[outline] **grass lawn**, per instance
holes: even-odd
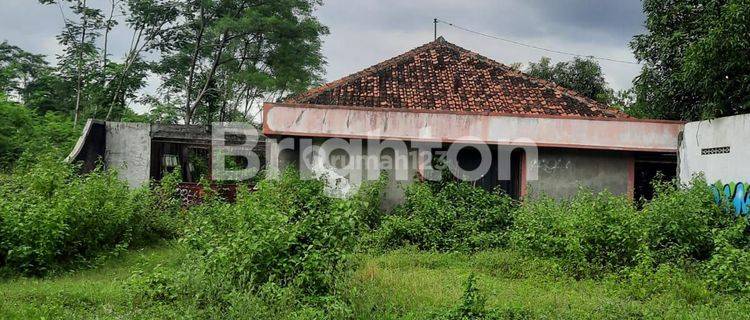
[[[577,280],[567,277],[553,261],[529,258],[512,252],[502,251],[483,252],[473,255],[423,253],[405,250],[374,256],[360,255],[360,265],[342,287],[341,295],[351,302],[353,317],[361,319],[383,318],[423,319],[451,308],[460,303],[467,277],[474,272],[479,290],[487,299],[487,307],[497,309],[508,315],[520,315],[533,318],[598,319],[656,318],[693,319],[750,319],[750,303],[728,296],[714,294],[704,290],[696,280],[671,281],[661,292],[644,299],[635,299],[632,289],[611,279],[591,280]],[[171,244],[158,247],[129,252],[121,257],[108,260],[96,268],[43,279],[16,278],[0,282],[0,319],[113,318],[179,318],[196,313],[187,305],[161,305],[145,307],[132,302],[127,286],[128,279],[134,270],[150,270],[159,265],[165,268],[172,268],[178,263],[180,254]]]
[[[612,279],[592,280],[576,280],[564,275],[553,261],[525,257],[513,252],[502,251],[484,252],[473,255],[459,254],[435,254],[404,251],[398,251],[368,259],[354,276],[354,282],[359,291],[355,310],[361,319],[366,317],[421,319],[432,313],[439,313],[460,303],[466,280],[470,274],[475,273],[480,292],[487,298],[487,307],[500,310],[502,314],[528,316],[532,318],[573,319],[641,319],[645,318],[664,319],[750,319],[750,303],[729,296],[714,294],[704,289],[698,281],[689,279],[672,283],[661,292],[644,299],[635,299],[632,289]]]
[[[174,266],[179,260],[178,252],[170,244],[157,247],[131,251],[126,253],[121,257],[111,258],[95,268],[41,279],[31,278],[18,278],[7,280],[0,280],[0,319],[53,319],[66,318],[70,319],[89,318],[151,318],[157,310],[141,310],[130,303],[131,297],[126,288],[127,281],[134,270],[150,270],[159,265],[167,267]]]

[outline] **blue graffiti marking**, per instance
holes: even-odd
[[[732,208],[734,208],[734,213],[736,216],[743,215],[748,215],[750,212],[750,193],[744,183],[730,183],[723,185],[722,191],[718,191],[722,184],[718,183],[711,186],[711,190],[715,203],[720,205],[724,204],[726,205],[731,204]]]

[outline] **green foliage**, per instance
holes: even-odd
[[[512,222],[513,200],[508,196],[499,192],[490,192],[465,182],[450,181],[440,184],[416,183],[407,187],[405,203],[395,208],[393,212],[383,218],[382,226],[373,237],[381,248],[394,248],[409,244],[413,244],[424,250],[453,251],[469,251],[506,246],[506,232]]]
[[[22,107],[4,100],[4,97],[0,96],[0,168],[4,168],[7,170],[12,162],[23,152],[23,146],[26,139],[32,135],[32,113],[28,110]]]
[[[165,99],[179,97],[180,112],[186,123],[210,123],[214,121],[254,118],[257,111],[253,106],[256,100],[282,96],[302,91],[319,81],[323,71],[324,59],[321,54],[321,37],[329,32],[312,14],[321,1],[314,0],[288,0],[257,3],[244,0],[218,1],[181,1],[173,6],[177,11],[177,20],[181,26],[167,44],[161,48],[162,57],[155,66],[155,71],[164,76],[163,88],[165,92],[182,93]]]
[[[517,211],[511,235],[512,246],[522,251],[546,257],[553,257],[562,259],[571,272],[578,276],[595,274],[601,271],[609,271],[632,264],[639,248],[638,241],[637,215],[632,203],[624,197],[618,197],[606,192],[596,194],[582,189],[576,196],[569,200],[558,201],[545,197],[527,200]]]
[[[709,287],[720,292],[732,293],[742,295],[746,295],[750,293],[750,223],[746,217],[741,217],[730,227],[718,232],[715,240],[717,248],[711,258],[706,264],[706,271]]]
[[[178,169],[162,177],[162,180],[149,187],[145,187],[132,191],[131,200],[133,207],[131,222],[132,233],[132,245],[144,245],[164,239],[178,238],[182,235],[183,225],[188,218],[182,208],[182,200],[176,192],[178,185],[181,181],[181,175]]]
[[[487,297],[482,294],[477,287],[475,274],[470,274],[466,282],[466,286],[460,304],[447,312],[433,317],[434,319],[447,320],[472,320],[495,319],[531,319],[535,318],[532,313],[522,309],[509,309],[502,312],[495,309],[489,309],[486,307]]]
[[[559,62],[553,65],[548,57],[542,57],[539,62],[530,62],[529,67],[526,73],[534,77],[550,81],[567,88],[575,91],[585,96],[605,104],[611,103],[614,98],[614,92],[608,85],[605,79],[601,68],[595,60],[576,57],[574,60],[566,62]]]
[[[337,199],[327,196],[324,191],[325,183],[319,180],[305,180],[294,170],[287,170],[276,179],[267,179],[260,181],[253,192],[241,190],[234,205],[213,199],[191,209],[191,222],[180,242],[186,247],[188,258],[180,273],[170,278],[171,283],[159,278],[137,280],[151,299],[171,299],[176,291],[179,296],[196,298],[199,306],[225,313],[246,303],[246,294],[263,294],[268,289],[296,292],[305,295],[324,297],[333,290],[337,276],[347,268],[347,257],[354,252],[361,232],[366,229],[362,219],[370,210],[363,199],[373,198],[362,194],[349,199]]]
[[[381,205],[381,201],[383,198],[385,189],[388,182],[388,175],[384,173],[380,175],[379,180],[371,181],[365,181],[360,185],[358,190],[351,198],[352,205],[354,206],[365,226],[370,230],[375,230],[379,227],[382,220],[383,212]]]
[[[131,243],[145,242],[142,237],[156,238],[152,233],[164,233],[165,229],[155,222],[161,218],[153,217],[151,221],[143,218],[150,216],[170,215],[171,211],[154,211],[158,207],[148,203],[150,198],[144,196],[145,191],[131,192],[124,181],[119,180],[114,172],[97,170],[83,177],[76,176],[76,168],[46,156],[32,167],[9,176],[0,187],[0,265],[24,274],[39,275],[77,263],[88,262],[102,254],[127,248]]]
[[[714,204],[709,187],[703,179],[697,178],[691,182],[691,187],[681,186],[673,182],[655,183],[655,196],[651,201],[645,204],[641,214],[642,244],[646,246],[645,251],[652,256],[656,263],[669,262],[677,263],[686,260],[693,260],[700,261],[708,259],[713,251],[715,245],[712,235],[714,229],[727,227],[733,218]]]
[[[22,95],[26,94],[30,84],[36,83],[40,78],[49,73],[50,69],[42,55],[38,55],[27,52],[16,46],[11,45],[6,41],[0,42],[0,93],[8,94],[13,93]]]
[[[475,274],[471,274],[467,279],[466,286],[462,299],[461,304],[456,307],[442,317],[436,317],[439,319],[463,320],[464,319],[483,319],[487,318],[486,303],[486,297],[480,294],[479,290],[476,286]]]
[[[742,0],[721,1],[711,0],[694,1],[690,0],[669,1],[647,0],[643,4],[648,32],[634,37],[631,45],[637,58],[644,63],[641,73],[634,82],[637,102],[629,112],[637,116],[668,119],[695,120],[746,113],[750,104],[750,62],[746,59],[750,45],[747,34],[750,29],[750,3]]]
[[[49,113],[43,116],[39,116],[30,110],[20,105],[5,100],[0,95],[0,172],[9,172],[18,163],[19,159],[23,162],[29,162],[38,156],[51,155],[61,158],[69,152],[75,140],[80,133],[77,129],[73,128],[71,123],[63,117]]]
[[[639,257],[639,262],[636,266],[624,269],[621,280],[623,288],[626,294],[633,298],[640,300],[644,300],[653,299],[660,295],[667,295],[672,297],[672,299],[685,301],[691,304],[707,303],[710,299],[711,293],[706,287],[705,282],[688,273],[686,269],[671,263],[666,263],[655,265],[655,262],[647,256]]]

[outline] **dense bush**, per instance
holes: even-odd
[[[606,192],[596,194],[582,189],[576,196],[568,200],[558,201],[545,197],[529,200],[520,207],[516,214],[514,225],[511,234],[511,242],[514,248],[533,254],[563,259],[576,275],[583,275],[591,272],[610,270],[633,263],[639,248],[639,235],[636,210],[627,198],[615,196]]]
[[[163,239],[173,239],[181,236],[187,217],[182,207],[182,200],[175,192],[181,179],[179,169],[163,176],[162,180],[147,187],[140,188],[132,191],[131,200],[133,207],[131,222],[132,240],[134,245],[141,245],[154,242]]]
[[[717,248],[711,258],[706,264],[706,271],[709,286],[717,291],[724,292],[742,294],[746,295],[750,293],[750,223],[746,217],[740,217],[731,227],[717,232],[715,239]]]
[[[380,192],[372,192],[370,196],[358,195],[348,199],[331,198],[324,193],[325,183],[320,180],[304,180],[297,172],[289,170],[276,179],[261,180],[252,193],[241,189],[234,204],[208,199],[202,205],[191,208],[191,222],[181,242],[185,246],[188,256],[181,272],[165,284],[163,279],[136,280],[137,286],[145,287],[138,292],[151,292],[152,301],[179,295],[197,298],[199,305],[209,308],[220,308],[219,312],[230,312],[237,297],[257,294],[269,285],[296,291],[309,296],[324,296],[332,292],[337,275],[346,268],[347,258],[355,249],[362,231],[367,230],[363,220],[370,212],[369,208],[378,204]],[[161,289],[155,292],[152,283]]]
[[[705,260],[710,257],[714,249],[713,231],[718,228],[726,228],[734,218],[715,205],[709,187],[702,178],[696,178],[691,182],[690,187],[682,186],[675,183],[656,183],[655,188],[655,194],[653,199],[645,204],[641,214],[640,225],[642,229],[643,237],[642,242],[646,246],[645,251],[652,255],[656,263],[669,262],[680,262],[684,260]]]
[[[448,181],[440,184],[416,183],[406,187],[406,202],[395,208],[392,213],[384,217],[381,227],[374,237],[380,248],[394,248],[409,244],[415,245],[424,250],[453,251],[467,251],[506,246],[506,232],[512,222],[513,200],[508,196],[499,192],[490,192],[465,182]]]
[[[26,171],[15,173],[7,177],[0,188],[0,265],[22,273],[39,275],[71,263],[88,261],[100,254],[128,247],[131,243],[141,241],[153,230],[164,229],[143,221],[143,217],[173,214],[167,211],[157,211],[142,197],[150,191],[131,192],[125,182],[119,180],[114,172],[98,170],[84,176],[77,176],[75,167],[44,156],[37,164]]]

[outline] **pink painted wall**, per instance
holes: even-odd
[[[618,119],[589,119],[558,117],[530,117],[513,115],[456,113],[425,111],[421,112],[387,109],[266,103],[264,107],[263,128],[264,134],[317,137],[338,137],[405,140],[483,143],[506,145],[535,145],[541,147],[553,147],[656,152],[676,152],[678,147],[678,135],[685,125],[681,122],[669,121]]]

